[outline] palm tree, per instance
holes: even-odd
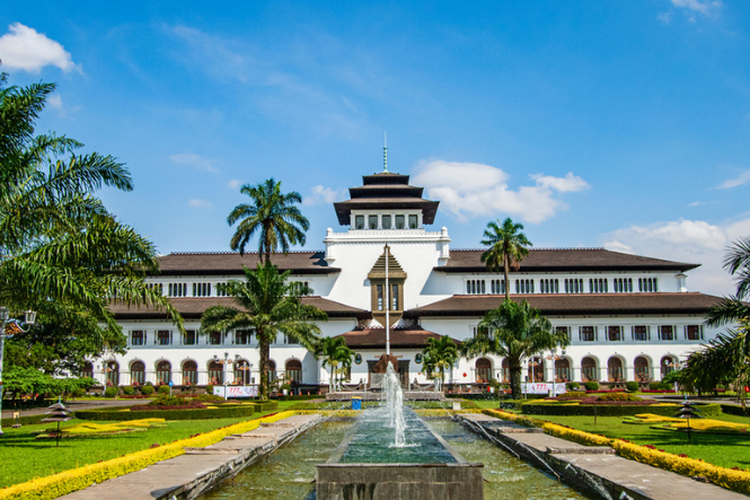
[[[489,249],[482,254],[481,261],[486,264],[489,271],[494,272],[504,271],[505,299],[509,300],[509,272],[512,265],[516,270],[521,260],[529,254],[528,246],[533,246],[522,232],[524,226],[513,222],[510,218],[506,218],[500,227],[499,221],[488,223],[483,236],[482,245],[490,245]]]
[[[463,342],[461,349],[462,356],[469,358],[489,354],[508,358],[513,399],[521,398],[522,360],[543,351],[559,346],[563,348],[570,343],[566,333],[553,330],[551,322],[536,309],[531,307],[526,301],[519,303],[505,299],[499,308],[487,312],[479,325],[480,330],[486,332]]]
[[[237,251],[242,255],[249,240],[255,233],[259,233],[258,249],[261,261],[270,262],[272,253],[276,252],[279,246],[286,255],[291,245],[297,244],[304,245],[305,241],[305,232],[309,227],[309,222],[294,204],[302,201],[299,193],[295,191],[285,194],[281,192],[281,182],[276,182],[271,178],[262,183],[255,185],[246,184],[242,186],[240,192],[247,195],[252,199],[252,203],[237,205],[231,212],[227,219],[230,226],[240,221],[230,243],[231,249]]]
[[[707,322],[709,326],[718,326],[733,322],[738,322],[744,319],[750,319],[750,306],[745,302],[750,296],[750,237],[745,237],[734,243],[729,249],[724,261],[724,268],[736,277],[737,291],[735,295],[726,297],[709,311]]]
[[[300,297],[308,292],[304,287],[294,286],[288,280],[290,270],[280,274],[275,265],[267,263],[258,264],[256,270],[244,268],[245,281],[229,280],[225,285],[219,285],[220,290],[233,300],[238,307],[212,306],[205,311],[201,320],[201,332],[206,333],[221,333],[239,329],[250,329],[257,339],[260,356],[260,397],[267,400],[268,394],[270,345],[274,342],[279,332],[295,340],[310,351],[314,351],[318,341],[319,327],[310,321],[327,319],[327,315],[316,307],[302,303]]]
[[[427,340],[427,346],[422,350],[425,370],[428,374],[432,374],[435,370],[439,370],[440,376],[441,386],[443,385],[445,369],[453,366],[458,359],[459,355],[456,343],[448,336],[445,335],[437,339],[431,338]]]
[[[155,247],[132,228],[119,222],[93,193],[104,185],[129,192],[133,187],[129,172],[115,158],[94,153],[81,155],[75,153],[83,144],[64,136],[35,134],[35,123],[55,85],[46,82],[25,87],[5,86],[7,76],[0,73],[0,303],[12,310],[41,307],[50,300],[64,304],[74,312],[83,308],[114,331],[121,331],[108,307],[112,300],[130,305],[153,306],[167,311],[181,329],[183,321],[160,291],[144,282],[146,273],[158,271]]]
[[[334,375],[339,368],[340,364],[342,369],[351,365],[351,360],[355,353],[347,345],[344,337],[325,337],[320,339],[316,347],[315,352],[316,357],[323,357],[323,366],[330,366],[330,392],[336,391],[338,385]]]

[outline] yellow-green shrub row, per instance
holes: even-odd
[[[0,499],[37,500],[53,499],[103,481],[142,469],[157,462],[181,455],[186,447],[204,447],[217,443],[229,435],[245,433],[255,429],[262,423],[271,423],[292,416],[295,412],[283,412],[267,417],[243,422],[219,429],[191,438],[181,440],[151,449],[144,450],[107,461],[96,463],[18,484],[0,490]]]

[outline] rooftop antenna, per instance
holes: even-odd
[[[389,173],[388,170],[388,158],[387,137],[387,132],[384,132],[384,149],[383,147],[384,153],[384,168],[383,173]]]

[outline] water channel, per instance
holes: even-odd
[[[317,464],[325,462],[337,448],[351,428],[352,422],[329,422],[322,423],[257,463],[249,467],[232,480],[225,483],[220,488],[200,497],[204,500],[315,500],[315,487],[314,482]],[[484,492],[486,500],[524,500],[528,499],[543,500],[582,499],[589,498],[565,486],[531,466],[491,444],[452,420],[446,419],[429,419],[428,424],[468,461],[484,463]]]

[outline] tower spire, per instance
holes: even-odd
[[[383,173],[388,173],[388,158],[387,137],[387,132],[384,132],[384,149],[383,147],[384,153],[384,168]]]

